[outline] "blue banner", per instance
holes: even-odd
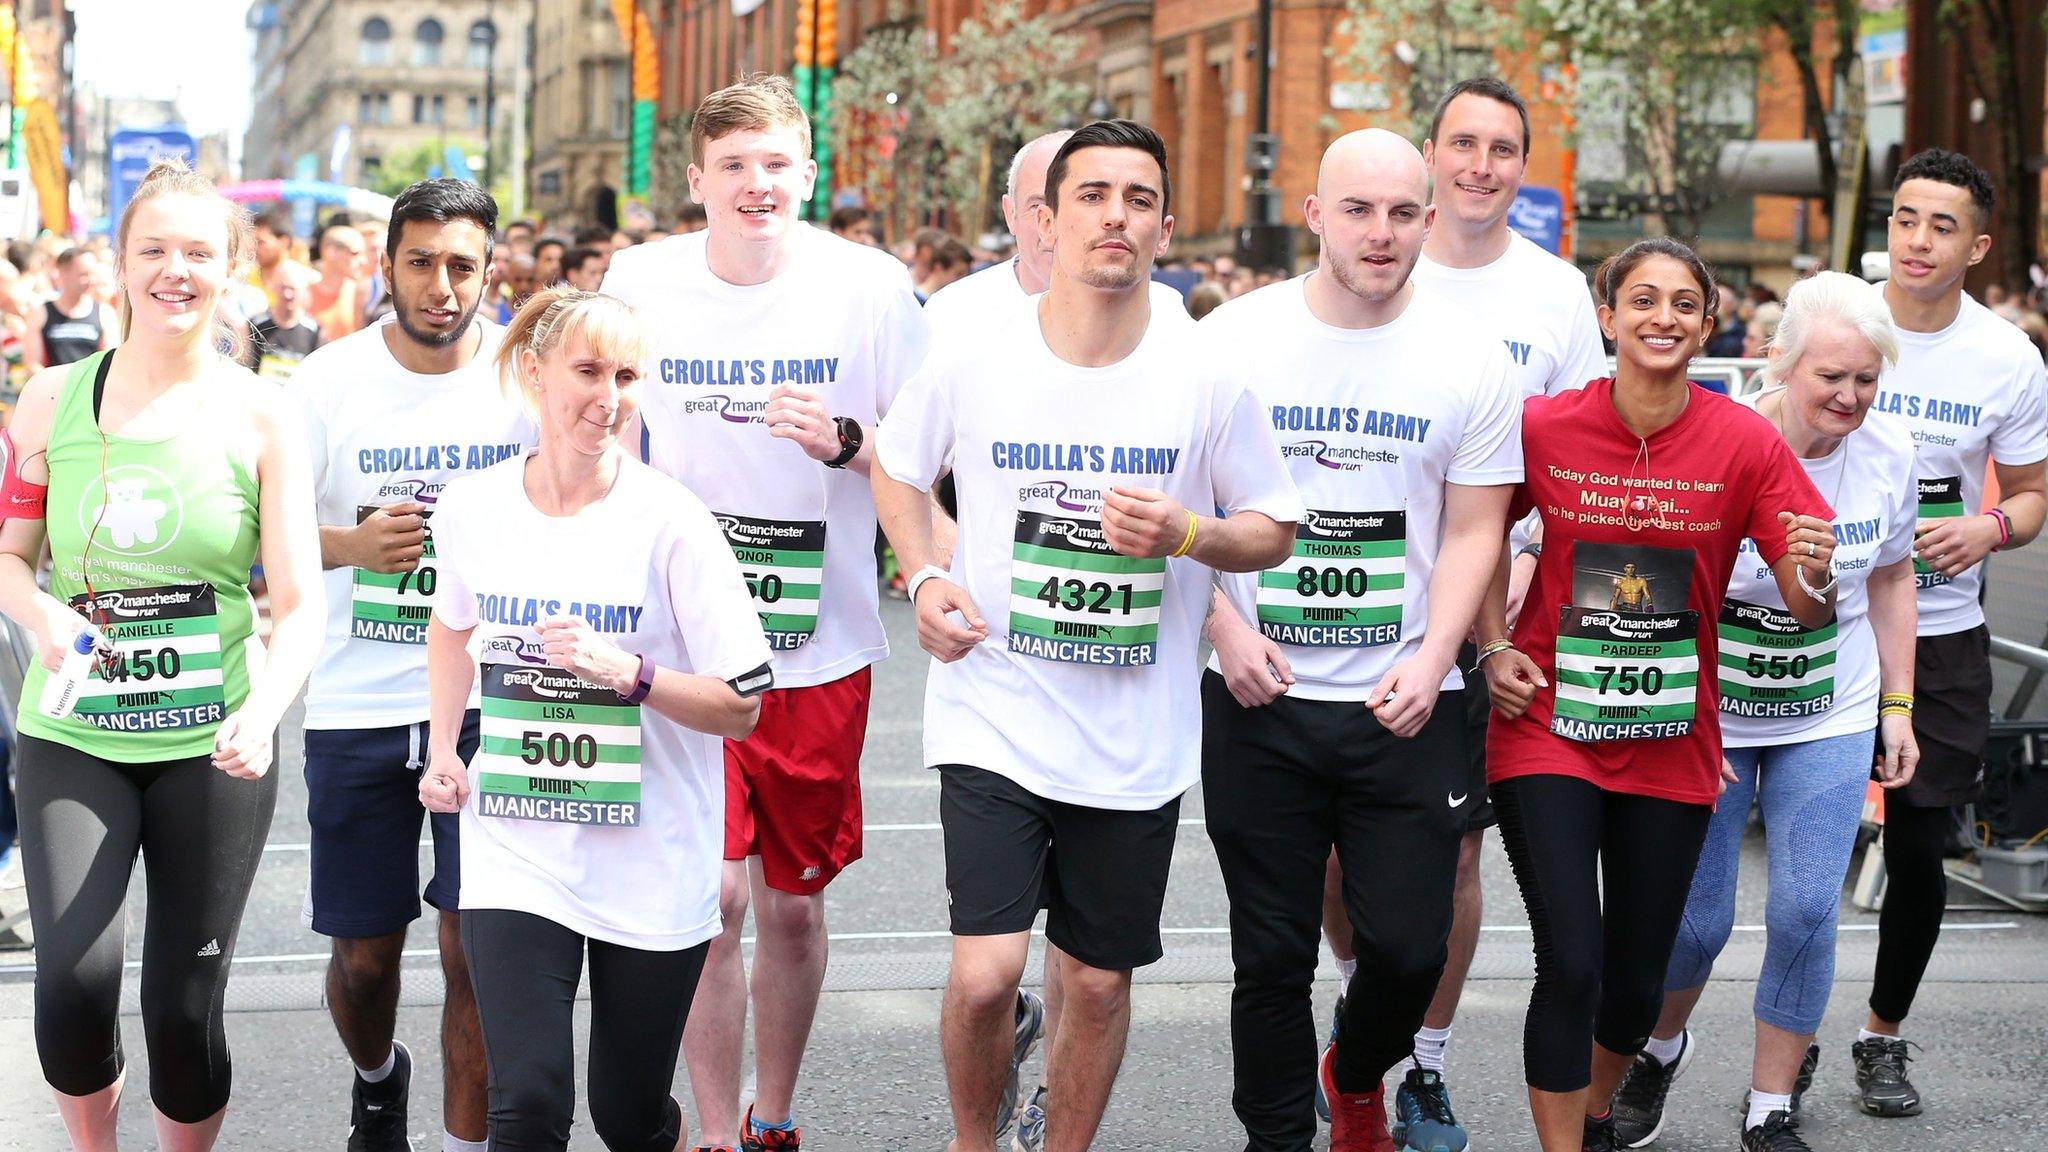
[[[1553,254],[1560,252],[1563,230],[1563,204],[1561,194],[1555,189],[1539,186],[1524,186],[1511,206],[1506,219],[1510,228]]]
[[[151,165],[160,158],[175,156],[184,160],[188,167],[197,168],[197,148],[193,139],[182,127],[166,126],[154,129],[122,129],[114,132],[109,141],[109,217],[117,221]]]

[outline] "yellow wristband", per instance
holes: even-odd
[[[1169,556],[1176,558],[1188,556],[1196,539],[1198,524],[1198,516],[1189,510],[1189,522],[1186,534],[1182,542]]]
[[[1892,715],[1898,715],[1910,718],[1913,714],[1913,710],[1908,707],[1893,704],[1881,706],[1879,714],[1881,718]]]
[[[1880,695],[1880,705],[1898,705],[1910,710],[1914,707],[1914,697],[1909,694],[1892,693]]]

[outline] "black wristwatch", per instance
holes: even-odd
[[[833,458],[824,462],[826,467],[838,469],[843,468],[856,457],[864,442],[864,433],[860,424],[854,419],[847,417],[835,417],[834,422],[837,429],[840,446],[840,453]]]

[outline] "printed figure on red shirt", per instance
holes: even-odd
[[[1488,738],[1489,781],[1503,836],[1532,924],[1538,969],[1525,1034],[1525,1073],[1543,1152],[1614,1149],[1610,1102],[1659,1014],[1666,965],[1722,776],[1715,626],[1741,543],[1751,537],[1791,613],[1803,628],[1823,628],[1833,616],[1832,511],[1771,424],[1754,411],[1688,382],[1687,365],[1713,330],[1715,279],[1689,247],[1661,238],[1641,241],[1610,260],[1595,278],[1601,327],[1618,348],[1616,378],[1524,402],[1525,480],[1511,515],[1540,514],[1545,547],[1510,641],[1506,621],[1507,570],[1498,572],[1475,631],[1496,712]]]

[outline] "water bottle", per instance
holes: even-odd
[[[69,715],[75,707],[91,669],[100,637],[99,631],[88,622],[72,641],[58,670],[47,677],[40,699],[40,710],[51,719],[61,719]]]

